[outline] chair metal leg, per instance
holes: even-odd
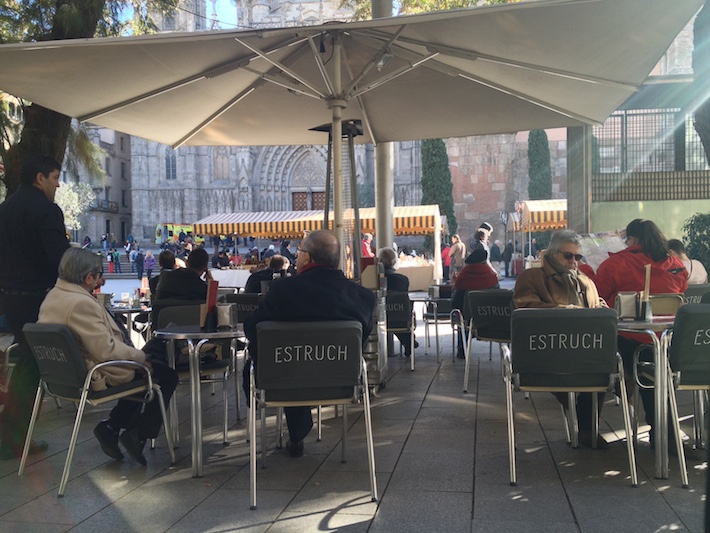
[[[230,347],[231,351],[233,375],[235,390],[236,414],[237,422],[241,422],[241,411],[240,378],[236,344],[237,340],[233,339]]]
[[[257,469],[256,464],[256,447],[257,443],[256,434],[256,408],[258,400],[255,387],[253,368],[250,373],[250,406],[248,410],[248,424],[250,439],[249,447],[250,461],[250,510],[256,510]]]
[[[265,466],[266,452],[266,406],[262,404],[260,408],[261,439],[261,452],[262,468],[266,467]]]
[[[489,361],[492,361],[492,341],[489,341]]]
[[[168,427],[168,423],[169,419],[167,413],[164,400],[159,385],[155,384],[154,386],[155,392],[158,398],[159,403],[162,417],[164,430],[169,456],[170,456],[171,466],[176,462],[172,437],[171,433]],[[152,439],[153,441],[156,439]]]
[[[18,470],[18,476],[21,476],[23,473],[31,442],[36,420],[37,419],[44,394],[43,384],[41,380],[37,388],[35,400],[29,425]]]
[[[283,448],[283,444],[284,428],[283,424],[284,414],[284,409],[278,406],[276,415],[277,429],[277,433],[276,448],[279,449]]]
[[[227,391],[228,383],[226,379],[222,383],[222,390],[223,412],[223,445],[229,445],[228,434],[228,389]]]
[[[569,418],[569,422],[571,435],[572,445],[573,448],[578,448],[579,444],[579,430],[577,417],[576,410],[576,394],[573,392],[568,392],[568,404],[567,415]]]
[[[629,463],[632,486],[638,486],[638,481],[635,454],[635,449],[636,441],[631,429],[631,422],[629,405],[624,374],[623,364],[620,356],[618,356],[620,398],[622,406],[627,442],[627,451]]]
[[[440,352],[439,329],[438,313],[438,309],[435,305],[434,311],[435,309],[435,320],[434,318],[435,323],[436,349],[437,359],[437,363],[441,363]]]
[[[322,406],[318,404],[317,409],[317,442],[321,442],[322,438]]]
[[[472,344],[473,340],[473,324],[470,322],[465,349],[465,364],[464,381],[464,385],[463,392],[466,393],[468,388],[469,382],[470,364]]]
[[[347,419],[348,407],[345,403],[343,406],[342,429],[341,454],[341,463],[346,463],[346,453],[347,431]]]
[[[678,455],[679,465],[681,475],[682,487],[688,489],[689,483],[685,456],[682,437],[679,420],[676,392],[673,382],[672,373],[669,362],[667,370],[667,381],[668,391],[673,427]]]
[[[571,441],[570,428],[566,411],[563,405],[561,403],[560,405],[560,409],[562,413],[562,417],[563,419],[566,438],[567,445],[571,443]]]
[[[638,442],[639,424],[640,395],[640,391],[638,383],[634,380],[633,384],[634,388],[633,393],[633,413],[632,418],[633,436],[634,446],[636,446]]]
[[[599,432],[599,422],[598,399],[598,393],[592,393],[592,449],[597,449],[597,440]]]
[[[413,322],[410,328],[410,344],[411,348],[410,361],[410,370],[414,372],[415,364],[415,347],[414,343],[415,341],[415,337],[414,333],[416,326],[416,322]]]
[[[85,407],[88,394],[88,389],[85,389],[82,394],[77,413],[71,437],[64,468],[60,482],[58,493],[59,498],[63,496],[70,472],[70,468],[74,453],[79,430]]]
[[[367,371],[366,362],[363,358],[362,363],[363,367],[362,376],[363,386],[362,391],[366,434],[368,454],[368,464],[370,476],[371,494],[371,501],[376,502],[378,499],[378,494],[375,470],[374,445],[372,430],[372,424],[370,406],[369,389],[367,377]]]
[[[510,375],[511,371],[509,363],[506,363],[505,374],[506,409],[507,413],[508,444],[509,458],[509,465],[510,485],[513,486],[517,485],[516,458],[515,429],[514,422],[513,399],[513,387]]]
[[[705,431],[704,427],[705,413],[705,398],[704,391],[693,391],[694,405],[694,417],[693,421],[694,431],[694,441],[696,449],[705,449]]]

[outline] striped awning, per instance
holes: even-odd
[[[251,236],[259,238],[280,239],[288,238],[293,239],[301,238],[305,232],[321,229],[323,225],[323,211],[289,211],[287,212],[230,213],[215,214],[197,221],[194,225],[194,234],[199,235],[228,235]],[[442,223],[438,205],[426,206],[400,206],[394,208],[394,236],[419,235],[432,235],[436,230],[441,231]],[[361,232],[375,234],[375,208],[360,208]],[[352,210],[345,210],[344,220],[353,220]],[[332,211],[329,217],[329,229],[332,229]]]
[[[508,229],[516,231],[545,231],[550,230],[563,229],[567,227],[567,199],[555,199],[553,200],[529,200],[522,203],[522,208],[519,216],[512,216],[518,213],[510,213]]]

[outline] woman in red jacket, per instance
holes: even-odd
[[[484,290],[488,289],[499,288],[499,283],[497,274],[492,269],[487,262],[488,256],[488,252],[484,249],[480,248],[472,252],[465,260],[465,265],[456,278],[452,295],[452,308],[457,309],[463,309],[466,292],[472,290]],[[459,330],[457,357],[464,360],[463,339],[462,332]]]
[[[687,288],[687,273],[681,261],[670,254],[666,238],[655,223],[649,220],[635,219],[626,227],[626,240],[627,248],[617,253],[610,253],[608,258],[598,268],[595,281],[600,296],[606,300],[611,308],[615,305],[616,296],[619,292],[630,291],[640,292],[644,289],[645,265],[651,265],[650,294],[673,293],[683,293]],[[643,335],[623,333],[618,337],[618,349],[623,359],[627,376],[631,376],[634,350],[642,343],[648,343],[648,338]],[[646,421],[651,427],[650,440],[653,448],[653,424],[655,408],[652,389],[640,389],[646,417]],[[674,440],[670,439],[669,447],[673,446]]]

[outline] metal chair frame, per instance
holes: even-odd
[[[342,383],[342,373],[339,377],[340,381],[333,382],[332,375],[320,375],[317,380],[311,379],[300,383],[291,376],[286,381],[283,377],[275,379],[269,376],[263,365],[257,365],[256,376],[253,364],[250,371],[250,395],[252,408],[249,412],[249,432],[253,437],[250,441],[250,509],[256,510],[257,475],[256,412],[255,406],[259,405],[262,409],[261,426],[261,437],[262,463],[266,456],[265,425],[264,411],[267,406],[282,407],[337,405],[344,405],[341,447],[341,461],[345,463],[347,427],[347,404],[356,403],[362,398],[368,454],[368,463],[370,478],[371,501],[377,501],[378,495],[375,470],[374,447],[366,362],[362,356],[362,325],[355,321],[303,322],[276,322],[270,321],[258,323],[257,328],[260,350],[258,359],[274,358],[274,354],[266,348],[266,339],[277,342],[279,346],[288,346],[298,344],[302,339],[325,334],[335,343],[347,344],[348,348],[356,352],[357,365],[349,363],[353,369],[357,368],[357,375],[349,376],[348,380],[352,385],[352,392],[347,395],[340,394],[329,397],[321,397],[321,389],[333,387],[344,388],[351,387]],[[257,389],[257,380],[263,382],[269,378],[273,388],[277,383],[280,394],[277,399],[269,399],[271,389]],[[353,343],[347,343],[346,336]],[[295,379],[307,377],[298,375]]]
[[[627,451],[632,486],[638,485],[634,445],[632,434],[629,405],[625,387],[623,363],[616,350],[616,313],[609,309],[519,309],[512,312],[512,344],[503,346],[503,369],[507,406],[510,482],[512,486],[517,485],[515,423],[513,392],[568,392],[568,407],[565,413],[569,423],[565,428],[574,448],[578,446],[578,425],[576,411],[576,392],[596,393],[614,391],[617,385],[620,390],[625,429],[627,436]],[[560,354],[541,349],[534,352],[534,367],[528,360],[523,374],[516,372],[515,363],[516,352],[527,356],[530,348],[525,345],[524,334],[516,335],[516,325],[532,324],[535,330],[550,333],[567,332],[558,325],[565,320],[572,320],[587,332],[604,330],[609,342],[613,342],[614,349],[600,349],[599,360],[594,366],[585,362],[586,370],[575,361],[585,356],[572,349],[566,349],[564,355],[565,368],[560,368],[559,372],[550,370],[559,367]],[[595,447],[598,430],[598,414],[597,395],[593,394],[593,425],[592,446]],[[600,384],[584,381],[581,377],[593,375]],[[533,374],[535,379],[531,384],[520,377]],[[600,377],[608,375],[608,382],[602,386]],[[574,368],[574,374],[568,374],[570,368]],[[604,370],[598,369],[603,363]]]
[[[118,360],[100,363],[88,370],[71,331],[65,325],[49,324],[27,324],[23,330],[39,366],[42,376],[38,386],[29,426],[18,471],[18,477],[23,474],[36,422],[45,392],[54,397],[79,403],[58,492],[59,498],[64,495],[80,427],[86,404],[97,406],[123,398],[143,403],[149,403],[156,394],[159,401],[171,465],[175,463],[175,458],[165,405],[157,383],[153,383],[150,370],[145,364],[128,360]],[[133,367],[139,372],[145,375],[144,379],[115,388],[97,392],[91,390],[92,376],[99,370],[110,366]],[[61,357],[72,364],[73,368],[67,364],[66,373],[71,381],[83,382],[82,386],[76,388],[75,394],[59,393],[53,387],[62,387],[66,392],[66,386],[61,380],[67,376],[53,376],[59,383],[47,378],[48,370],[44,370],[47,353],[51,353],[54,358]],[[60,337],[68,353],[60,346],[53,345],[47,346],[43,339],[47,334]],[[82,374],[81,369],[82,365],[84,369]]]
[[[453,334],[453,321],[451,305],[451,298],[431,298],[426,301],[423,316],[425,331],[425,343],[426,347],[430,347],[430,323],[434,322],[436,341],[437,362],[441,362],[440,352],[439,331],[439,323],[443,321],[452,325],[452,349],[455,353],[455,346],[456,338]]]
[[[387,333],[409,333],[411,345],[410,364],[410,370],[414,372],[415,366],[415,340],[416,318],[413,304],[409,298],[408,292],[401,292],[389,291],[386,295]],[[402,310],[396,309],[389,309],[392,304],[402,305]],[[397,324],[400,323],[407,323],[407,327],[397,326],[390,326],[390,322]]]

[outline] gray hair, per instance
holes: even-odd
[[[379,252],[378,256],[386,268],[396,268],[398,258],[396,254],[392,248],[382,248]]]
[[[61,259],[58,270],[58,277],[63,280],[69,282],[79,285],[83,284],[84,280],[89,273],[97,274],[102,272],[102,257],[86,249],[73,247],[66,250]]]
[[[553,234],[546,253],[554,253],[559,251],[561,246],[566,243],[572,243],[581,246],[582,242],[581,236],[572,230],[562,230]]]
[[[312,262],[318,264],[333,268],[338,268],[340,261],[340,243],[332,232],[328,230],[318,230],[310,233],[301,243],[301,250],[309,253],[311,257]]]

